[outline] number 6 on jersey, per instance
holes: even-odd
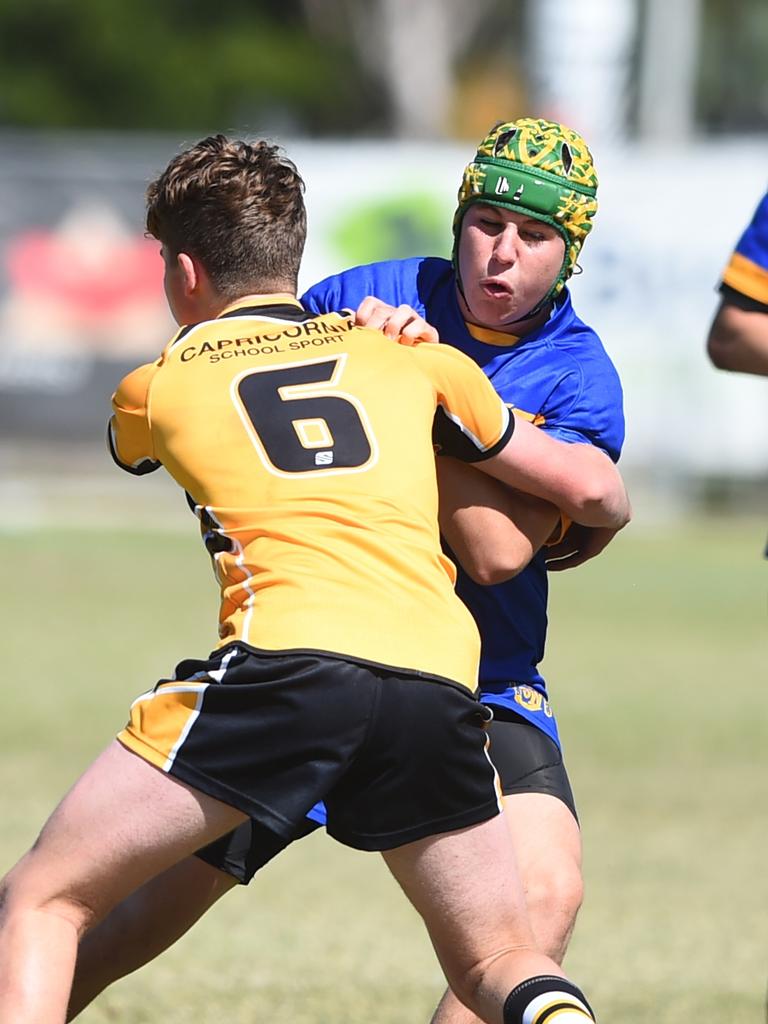
[[[377,460],[378,448],[365,409],[355,396],[339,390],[338,386],[347,358],[347,353],[330,359],[325,358],[248,370],[233,380],[231,387],[232,399],[250,437],[266,468],[277,475],[362,472],[371,467]]]

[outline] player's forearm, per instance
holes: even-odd
[[[498,455],[477,464],[479,468],[513,487],[554,504],[575,522],[588,526],[618,529],[626,525],[631,517],[631,508],[624,484],[618,471],[606,454],[589,444],[570,444],[554,439],[517,417],[515,431],[506,447]]]
[[[718,311],[712,324],[707,342],[707,352],[714,366],[721,370],[768,376],[768,313],[745,310],[724,302]]]
[[[461,566],[474,581],[484,585],[500,583],[520,573],[552,534],[559,519],[559,511],[549,503],[511,489],[471,466],[451,458],[439,457],[437,463],[440,498],[440,529]]]

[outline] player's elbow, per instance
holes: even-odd
[[[567,469],[561,481],[563,485],[559,495],[553,499],[559,507],[571,520],[585,527],[620,529],[630,521],[631,511],[624,483],[617,467],[606,452],[592,445],[574,444],[568,454]]]
[[[500,565],[485,566],[471,569],[467,573],[474,582],[483,586],[490,586],[503,583],[513,578],[519,574],[525,566],[520,564],[508,566]]]
[[[707,339],[707,353],[710,360],[714,367],[720,370],[729,370],[733,369],[733,355],[734,347],[731,339],[726,336],[724,332],[713,327]]]
[[[576,522],[589,527],[609,528],[618,530],[626,526],[631,520],[631,507],[625,487],[616,471],[606,474],[591,474],[580,482],[578,490],[574,496],[572,518]]]

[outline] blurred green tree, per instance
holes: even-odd
[[[261,0],[129,0],[2,0],[0,7],[0,127],[127,129],[200,133],[215,127],[226,131],[321,136],[395,135],[417,138],[474,137],[490,119],[528,112],[537,99],[531,84],[525,13],[537,0],[474,0]],[[732,16],[733,0],[696,0],[699,21],[696,127],[705,133],[764,130],[768,109],[764,54],[768,45],[768,5],[765,0],[738,0],[738,17]],[[647,9],[652,0],[636,0],[639,12]],[[635,67],[635,91],[642,69]]]
[[[706,133],[743,131],[764,133],[768,120],[768,80],[765,69],[768,52],[768,5],[765,0],[740,0],[735,10],[731,0],[704,0],[703,8],[697,113],[699,124]]]
[[[205,130],[212,126],[233,130],[300,132],[309,135],[375,130],[385,99],[359,70],[353,45],[341,36],[319,40],[309,34],[299,0],[221,0],[214,4],[183,0],[27,0],[4,0],[0,7],[0,123],[7,126],[152,130]]]

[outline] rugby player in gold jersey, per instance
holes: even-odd
[[[624,487],[609,459],[595,450],[588,474],[565,447],[510,414],[482,373],[466,356],[442,345],[400,346],[343,314],[310,315],[294,298],[305,231],[303,184],[294,166],[267,143],[246,144],[217,135],[176,156],[148,192],[148,229],[162,242],[168,304],[182,327],[157,361],[128,375],[115,394],[110,436],[113,457],[126,470],[140,475],[163,466],[185,490],[197,514],[221,589],[218,646],[207,660],[182,660],[174,674],[134,701],[126,727],[64,797],[32,848],[3,880],[0,925],[0,1024],[59,1024],[65,1020],[79,937],[139,886],[250,818],[266,845],[285,846],[318,799],[326,802],[329,835],[356,849],[378,850],[424,920],[451,988],[480,1018],[494,1024],[537,1024],[556,1013],[559,1024],[581,1024],[594,1019],[583,994],[534,946],[484,731],[485,711],[475,698],[479,641],[474,621],[453,592],[454,568],[440,550],[433,446],[560,507],[583,524],[619,528],[630,516]]]

